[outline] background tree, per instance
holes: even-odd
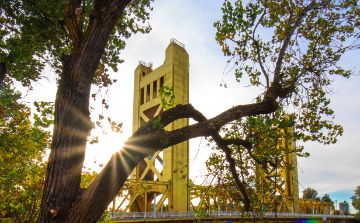
[[[321,199],[322,202],[332,202],[333,204],[333,202],[328,194],[324,194],[324,195]]]
[[[351,197],[352,201],[352,206],[357,210],[359,211],[356,214],[356,216],[360,218],[360,186],[357,186],[355,190],[354,191],[354,195]]]
[[[45,154],[45,150],[49,148],[50,140],[50,136],[49,132],[45,130],[52,122],[51,105],[44,103],[35,103],[38,111],[32,118],[30,108],[23,104],[18,102],[20,95],[7,87],[0,88],[0,107],[1,111],[0,122],[0,208],[0,222],[35,222],[38,216],[41,198],[41,194],[44,181],[45,165],[43,158]],[[34,123],[30,122],[33,117]]]
[[[281,201],[282,197],[276,195],[277,192],[284,193],[285,182],[281,175],[282,170],[289,167],[285,157],[290,153],[294,153],[300,156],[307,156],[307,154],[302,152],[303,147],[291,147],[290,144],[292,144],[295,137],[292,130],[294,125],[293,117],[285,115],[283,111],[277,111],[272,114],[245,118],[240,121],[236,121],[225,127],[222,130],[223,137],[227,140],[239,141],[239,139],[246,139],[251,140],[251,143],[240,145],[235,145],[229,146],[234,164],[236,173],[232,172],[229,164],[226,159],[226,154],[218,146],[214,145],[214,151],[206,163],[210,176],[217,179],[220,184],[227,185],[237,186],[236,178],[232,177],[238,175],[245,186],[252,206],[252,211],[272,211],[276,212],[276,205]]]
[[[359,35],[358,24],[359,15],[356,1],[345,0],[333,1],[249,1],[245,7],[240,0],[233,3],[225,1],[223,8],[223,18],[215,24],[218,31],[216,37],[225,54],[234,60],[237,67],[235,75],[238,79],[247,74],[251,84],[261,89],[262,93],[255,102],[243,105],[237,105],[212,118],[208,119],[190,105],[178,105],[167,110],[136,131],[125,144],[124,148],[114,155],[85,191],[80,190],[81,171],[86,149],[86,141],[92,126],[90,119],[89,103],[91,84],[95,83],[106,87],[113,82],[106,73],[108,68],[116,69],[116,63],[120,62],[119,52],[125,45],[124,40],[133,33],[150,31],[144,24],[148,17],[149,0],[95,0],[25,1],[12,0],[0,2],[1,18],[1,30],[2,64],[22,62],[21,54],[10,54],[10,46],[8,41],[18,38],[22,41],[40,36],[39,56],[32,54],[31,59],[43,66],[49,56],[50,65],[59,73],[58,88],[55,104],[54,128],[50,155],[48,163],[39,222],[96,222],[121,187],[136,164],[149,154],[194,137],[210,136],[224,153],[231,173],[242,195],[240,199],[246,211],[251,210],[252,206],[248,193],[249,188],[237,173],[231,145],[247,148],[250,152],[255,149],[253,138],[239,138],[228,140],[219,134],[222,127],[237,120],[241,123],[246,118],[272,113],[280,108],[286,112],[285,107],[300,110],[293,115],[296,122],[297,136],[307,140],[317,140],[324,143],[334,143],[337,136],[342,134],[342,128],[332,122],[333,112],[329,107],[329,100],[326,96],[334,75],[347,77],[352,74],[337,65],[342,55],[356,46]],[[197,123],[172,131],[166,131],[163,127],[180,118],[193,118]],[[8,83],[17,77],[6,68],[5,79]],[[13,45],[16,51],[17,46],[32,47],[37,45],[29,40],[28,44]],[[271,38],[263,38],[260,34],[266,30],[272,34]],[[29,75],[25,71],[25,79],[32,80]],[[18,60],[12,60],[12,55],[19,56]]]
[[[317,194],[318,196],[318,192],[314,189],[309,187],[310,188],[306,188],[303,192],[303,199],[313,200],[317,200],[318,199]]]

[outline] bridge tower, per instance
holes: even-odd
[[[294,129],[293,127],[288,127],[280,130],[282,136],[279,140],[277,145],[277,149],[281,151],[283,155],[282,167],[274,171],[266,174],[261,165],[256,165],[256,174],[259,193],[267,193],[264,191],[262,191],[261,186],[265,181],[270,184],[277,183],[276,192],[281,196],[277,196],[277,202],[279,202],[276,206],[277,211],[284,212],[299,213],[299,191],[298,175],[297,166],[297,155],[295,151],[296,149],[296,141],[286,136],[293,133]],[[274,205],[273,201],[267,199],[274,199],[273,194],[265,194],[265,199],[272,205],[272,209],[265,211],[273,211]]]
[[[145,158],[133,171],[125,187],[129,190],[127,210],[130,211],[142,212],[159,211],[185,211],[189,210],[189,193],[188,189],[189,175],[188,165],[189,163],[189,150],[188,141],[181,143],[157,152]],[[159,91],[162,87],[167,86],[173,88],[175,104],[184,104],[189,103],[189,56],[185,49],[183,44],[172,38],[166,50],[164,63],[159,67],[153,70],[152,65],[140,61],[135,70],[134,87],[133,120],[133,132],[143,125],[152,118],[160,113],[163,109],[159,95]],[[182,119],[172,123],[166,127],[166,130],[173,130],[188,125],[188,119]]]
[[[296,144],[295,146],[296,141],[285,137],[282,141],[281,147],[286,150],[286,154],[284,160],[285,165],[281,172],[281,177],[284,181],[284,194],[282,194],[285,198],[288,207],[288,211],[294,213],[294,212],[299,213],[299,188],[297,162],[297,156],[295,150]],[[293,134],[294,129],[293,127],[289,127],[284,130],[285,134]]]

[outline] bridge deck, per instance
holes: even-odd
[[[130,213],[120,212],[112,212],[111,215],[113,222],[190,222],[194,221],[201,222],[228,222],[232,221],[245,222],[276,222],[274,221],[283,222],[309,222],[308,220],[312,220],[311,222],[353,222],[355,217],[348,215],[335,215],[313,214],[284,213],[265,213],[262,215],[255,215],[247,213],[218,211],[209,213],[205,212],[204,213],[186,212],[134,212]]]

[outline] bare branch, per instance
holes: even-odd
[[[259,63],[261,70],[264,76],[266,81],[266,85],[267,89],[269,88],[270,84],[269,76],[268,73],[267,73],[262,60],[261,57],[261,52],[260,48],[259,43],[253,36],[252,39],[254,43],[254,45],[256,49],[257,58],[257,62]]]
[[[266,82],[266,86],[268,89],[270,85],[269,76],[265,69],[263,62],[261,58],[261,52],[260,48],[259,43],[255,38],[255,33],[257,28],[261,22],[264,17],[266,13],[266,7],[264,4],[264,8],[265,8],[263,13],[256,24],[252,33],[252,37],[249,37],[253,40],[256,50],[257,56],[257,60],[260,66],[262,72],[265,78]]]
[[[316,4],[316,1],[312,1],[308,6],[303,9],[294,23],[293,25],[292,22],[293,16],[291,13],[289,20],[284,40],[281,48],[280,49],[277,59],[274,72],[274,83],[279,84],[281,77],[281,70],[284,57],[286,51],[292,37],[295,31],[300,25],[303,19],[309,11],[315,8],[321,4]]]
[[[229,164],[229,168],[233,178],[234,178],[236,184],[241,193],[242,197],[241,199],[244,205],[244,211],[250,211],[251,209],[251,202],[246,189],[246,185],[245,182],[241,181],[238,173],[236,169],[236,166],[234,158],[232,157],[231,150],[229,149],[227,144],[218,133],[219,132],[213,132],[212,137],[216,143],[221,149],[225,154],[226,159]]]

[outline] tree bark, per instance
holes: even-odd
[[[124,1],[109,1],[105,2],[99,1],[95,1],[95,8],[91,16],[88,29],[83,39],[77,39],[71,54],[65,57],[63,63],[63,70],[61,75],[55,103],[55,111],[53,137],[47,169],[39,222],[74,222],[69,219],[70,209],[74,204],[79,195],[81,174],[85,153],[86,142],[91,128],[91,123],[89,115],[89,103],[91,84],[97,67],[104,50],[108,37],[115,24],[119,19],[124,9],[130,0]],[[88,215],[90,210],[83,209],[79,215],[84,216]]]
[[[4,81],[6,75],[7,69],[6,65],[6,61],[2,62],[0,62],[0,87]]]

